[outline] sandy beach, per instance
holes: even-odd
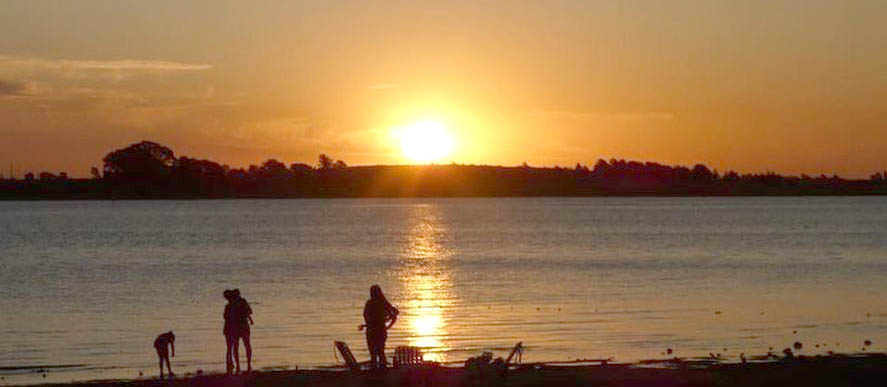
[[[881,386],[887,378],[887,354],[879,354],[802,357],[774,361],[724,364],[701,360],[652,361],[629,364],[581,365],[526,364],[513,367],[504,375],[488,370],[470,370],[463,367],[442,367],[389,369],[383,372],[377,371],[350,372],[339,370],[314,370],[258,371],[246,375],[228,376],[219,374],[187,375],[171,379],[110,380],[43,385],[48,386],[85,387],[116,386],[138,387],[159,386],[217,386],[230,387],[253,386],[267,387],[280,386],[551,386]]]

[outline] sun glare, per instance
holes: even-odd
[[[408,159],[415,162],[426,163],[438,161],[449,155],[453,147],[453,141],[444,124],[437,121],[420,121],[402,128],[400,135],[400,142],[403,155]]]

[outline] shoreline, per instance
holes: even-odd
[[[870,192],[807,192],[761,193],[754,192],[744,193],[651,193],[647,192],[621,193],[572,194],[556,195],[528,195],[514,194],[492,195],[266,195],[214,196],[126,196],[86,195],[82,196],[74,195],[7,196],[0,193],[0,202],[78,201],[207,201],[230,200],[282,200],[305,199],[463,199],[489,198],[494,199],[521,198],[741,198],[798,197],[880,197],[887,196],[887,192],[874,191]]]
[[[77,381],[62,383],[45,383],[15,384],[23,386],[89,387],[110,386],[145,387],[161,385],[174,386],[356,386],[373,385],[396,386],[422,385],[429,386],[483,386],[490,385],[513,386],[636,386],[647,385],[686,386],[799,386],[880,386],[887,378],[887,353],[858,353],[808,356],[770,360],[751,360],[747,362],[731,362],[715,359],[691,358],[654,359],[628,363],[600,362],[604,359],[584,359],[562,362],[528,363],[513,365],[506,375],[501,375],[491,369],[467,368],[463,366],[442,366],[407,368],[391,368],[385,371],[368,371],[352,372],[337,366],[290,370],[260,370],[245,374],[230,376],[219,373],[187,373],[172,380],[155,377]],[[8,385],[8,379],[0,383]]]

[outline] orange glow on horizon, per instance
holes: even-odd
[[[429,120],[425,120],[415,122],[400,128],[393,130],[392,135],[399,140],[400,150],[403,156],[410,161],[422,163],[438,162],[451,155],[454,145],[454,141],[445,124],[439,121]]]

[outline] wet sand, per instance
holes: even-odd
[[[741,364],[722,364],[705,361],[661,361],[632,364],[575,365],[527,364],[512,369],[504,376],[490,370],[486,372],[457,367],[451,368],[443,367],[420,369],[390,369],[384,372],[362,372],[356,373],[338,370],[271,371],[261,371],[239,376],[212,375],[189,375],[170,380],[150,379],[126,381],[117,380],[47,385],[52,386],[80,387],[123,386],[131,387],[180,386],[215,387],[334,386],[597,386],[883,386],[887,378],[887,353],[854,356],[837,355]]]

